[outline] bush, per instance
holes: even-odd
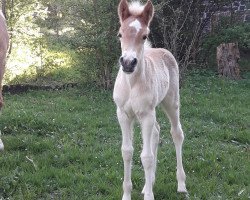
[[[216,59],[216,48],[222,43],[238,43],[240,51],[247,52],[250,50],[250,24],[245,23],[243,24],[237,25],[227,28],[219,30],[217,33],[209,35],[204,41],[203,45],[203,49],[202,56],[209,65],[215,65]]]

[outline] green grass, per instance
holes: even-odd
[[[5,107],[0,118],[0,128],[5,146],[5,151],[0,153],[0,199],[32,199],[36,200],[48,199],[121,200],[122,192],[123,164],[120,151],[121,139],[121,133],[116,117],[115,107],[112,98],[112,92],[89,87],[82,88],[59,91],[34,91],[18,95],[5,95]],[[187,185],[190,199],[250,199],[250,193],[250,104],[250,77],[236,82],[220,79],[209,73],[200,71],[191,73],[181,91],[181,118],[186,137],[184,147],[184,165],[187,177]],[[154,190],[156,200],[186,199],[183,195],[177,194],[177,185],[175,175],[176,164],[174,147],[169,131],[169,124],[162,112],[158,112],[159,121],[161,126],[161,142],[159,148],[157,178]],[[135,137],[135,150],[132,179],[133,185],[132,200],[144,199],[140,193],[144,184],[143,172],[140,160],[141,143],[140,130],[136,126]]]

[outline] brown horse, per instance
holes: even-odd
[[[131,180],[131,170],[133,151],[133,125],[135,120],[139,121],[141,128],[143,143],[143,147],[141,155],[142,164],[144,168],[145,176],[145,185],[142,191],[144,195],[144,200],[154,200],[153,185],[155,181],[155,176],[157,160],[157,148],[159,141],[159,137],[160,127],[156,120],[156,107],[160,104],[168,117],[171,124],[171,133],[176,148],[178,192],[187,192],[185,181],[186,178],[182,162],[182,145],[184,137],[180,121],[179,112],[180,105],[179,96],[179,70],[176,60],[170,52],[164,49],[159,49],[151,48],[147,41],[149,31],[149,26],[154,13],[154,9],[151,1],[149,0],[145,6],[140,5],[139,1],[128,4],[127,0],[121,0],[118,10],[121,25],[118,36],[120,37],[122,55],[120,59],[120,69],[117,76],[114,88],[113,97],[117,107],[117,116],[122,132],[122,155],[124,163],[123,200],[131,200],[132,181]]]
[[[8,52],[9,39],[5,18],[2,12],[1,10],[0,13],[0,111],[3,105],[2,87],[2,82],[5,69],[6,60],[7,50]],[[3,150],[4,146],[1,139],[0,140],[0,150]]]

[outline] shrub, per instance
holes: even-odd
[[[216,59],[216,48],[222,43],[238,43],[240,50],[246,52],[250,50],[250,24],[244,23],[227,28],[219,30],[218,32],[210,35],[204,40],[203,47],[202,56],[209,65],[215,65]]]

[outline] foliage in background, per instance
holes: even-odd
[[[8,12],[8,23],[10,28],[12,48],[8,69],[15,69],[7,71],[6,82],[18,80],[22,80],[23,75],[34,75],[38,78],[43,78],[57,69],[63,71],[64,67],[77,69],[76,77],[81,77],[82,81],[94,81],[106,88],[111,88],[112,84],[112,77],[113,69],[117,62],[118,51],[119,47],[116,38],[118,21],[116,11],[118,1],[80,1],[76,0],[72,1],[67,1],[55,0],[51,1],[43,0],[38,1],[31,0],[27,1],[19,0],[12,0],[7,4]],[[23,73],[22,77],[13,78],[12,74],[20,69],[21,64],[22,72],[15,74],[19,75]],[[68,81],[66,72],[63,81]],[[54,48],[55,43],[57,48]],[[66,53],[67,49],[69,53]]]
[[[37,18],[45,20],[47,14],[46,7],[40,2],[32,0],[12,0],[7,2],[7,20],[9,29],[10,39],[10,51],[5,78],[5,82],[19,82],[14,80],[21,78],[18,76],[29,76],[26,78],[32,78],[32,75],[38,76],[38,77],[42,75],[42,71],[46,70],[45,52],[49,50],[47,46],[47,39],[42,32],[41,28],[37,22]]]
[[[11,0],[7,2],[7,17],[11,39],[11,50],[5,78],[5,83],[16,83],[24,81],[41,82],[41,80],[52,80],[60,82],[95,82],[105,88],[111,88],[113,83],[115,69],[120,51],[120,45],[116,38],[118,27],[117,6],[120,0],[102,0],[104,1],[92,0],[88,1],[70,0]],[[205,31],[207,26],[214,13],[226,4],[232,3],[232,0],[212,1],[208,4],[204,4],[204,0],[193,0],[188,2],[183,0],[154,0],[155,10],[155,17],[151,25],[151,36],[152,42],[155,47],[163,47],[171,51],[179,63],[182,77],[186,72],[191,64],[196,64],[200,66],[206,64],[213,67],[215,62],[215,47],[218,43],[236,40],[240,43],[240,47],[244,46],[244,50],[249,51],[249,25],[240,25],[234,26],[236,22],[233,15],[229,18],[224,18],[224,25],[215,27],[211,33]],[[204,11],[207,17],[204,19]]]
[[[155,17],[153,21],[152,28],[152,36],[153,42],[156,47],[162,47],[167,49],[171,51],[177,60],[179,64],[181,75],[182,76],[186,73],[189,66],[197,62],[197,56],[199,55],[203,41],[207,34],[207,26],[209,26],[212,17],[215,12],[219,10],[222,6],[226,4],[231,3],[231,0],[214,1],[210,1],[206,3],[204,0],[193,0],[189,1],[177,0],[156,0],[156,7]]]
[[[71,1],[67,4],[67,8],[70,8],[69,12],[70,14],[68,17],[72,28],[74,32],[74,37],[73,44],[79,53],[83,55],[84,65],[86,70],[83,72],[89,77],[94,77],[104,88],[109,89],[112,87],[112,76],[113,70],[117,63],[117,59],[119,55],[119,45],[116,38],[118,25],[117,14],[116,14],[118,0],[105,0],[101,1],[95,0],[90,1],[84,1],[79,6],[79,1]]]
[[[203,48],[204,52],[203,53],[205,57],[206,55],[206,61],[210,64],[215,62],[216,52],[216,48],[222,43],[237,43],[239,44],[239,48],[242,52],[243,53],[249,53],[250,45],[250,24],[245,23],[243,24],[238,24],[224,29],[220,29],[206,38],[204,41]]]

